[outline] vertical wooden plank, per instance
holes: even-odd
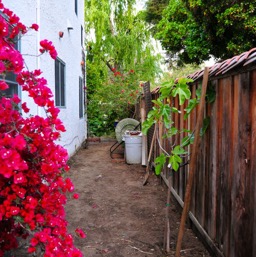
[[[204,213],[205,189],[205,137],[204,137],[200,139],[202,140],[201,141],[198,154],[197,162],[196,167],[197,165],[197,171],[195,174],[195,216],[203,228],[204,224],[204,218],[205,214]],[[197,90],[200,86],[202,85],[197,85]],[[202,118],[205,118],[205,109],[204,112],[204,117]],[[197,113],[199,108],[197,106]]]
[[[184,167],[183,167],[181,168],[180,168],[178,172],[179,172],[179,194],[182,200],[184,200],[184,180],[185,182],[184,177]],[[179,116],[179,121],[180,119],[179,125],[179,129],[180,131],[184,129],[184,106],[182,106],[184,105],[180,106],[180,112],[181,112]],[[179,136],[179,142],[178,140],[177,144],[180,144],[183,136],[183,134],[182,132]]]
[[[210,174],[209,172],[210,168],[209,164],[210,156],[210,129],[209,126],[204,136],[205,146],[204,150],[205,166],[205,179],[204,206],[204,228],[208,234],[209,232],[209,225],[211,218],[209,211],[210,210],[209,208],[211,199],[210,188],[210,182],[211,182],[210,178]],[[207,103],[206,108],[206,117],[210,117],[211,113],[211,104]]]
[[[184,180],[182,188],[183,192],[183,195],[185,195],[185,190],[188,177],[188,165],[186,164],[182,170],[182,171],[184,174]],[[184,125],[184,129],[188,130],[189,129],[188,124],[189,126],[188,122],[188,118],[184,120],[184,117],[183,119]],[[189,159],[189,156],[185,156],[187,157],[183,158],[184,163],[187,163]],[[186,101],[184,105],[184,116],[185,114],[185,109],[186,109],[188,105],[188,101]],[[181,141],[184,137],[188,136],[188,132],[185,132],[182,134],[182,138]],[[189,154],[189,152],[188,147],[186,147],[186,152],[187,150]]]
[[[222,107],[223,111],[222,130],[221,141],[222,139],[221,148],[221,159],[220,164],[221,174],[221,182],[222,204],[222,238],[223,252],[225,256],[229,256],[230,227],[231,213],[231,183],[232,175],[231,164],[233,161],[232,157],[233,147],[232,140],[230,140],[232,137],[232,122],[233,124],[232,113],[233,109],[232,102],[232,93],[233,89],[232,80],[232,76],[223,79],[223,103]]]
[[[238,134],[239,120],[239,107],[240,109],[239,96],[240,92],[239,85],[239,75],[235,75],[237,76],[234,76],[234,98],[233,103],[234,101],[233,112],[233,125],[232,123],[233,129],[233,139],[232,137],[233,143],[234,154],[233,171],[234,175],[233,177],[231,193],[231,200],[232,204],[231,215],[231,226],[232,228],[230,232],[230,256],[235,256],[235,234],[234,236],[236,218],[235,217],[236,214],[235,209],[236,186],[236,181],[239,176],[239,174],[237,174],[239,171],[237,167],[238,167],[238,152],[237,148],[239,147],[238,142],[239,132]]]
[[[223,113],[222,114],[223,106],[223,81],[219,79],[218,84],[218,98],[217,119],[217,142],[218,146],[217,153],[217,161],[219,164],[217,168],[216,181],[217,198],[216,201],[216,241],[218,245],[220,250],[222,250],[222,244],[223,240],[222,235],[222,228],[223,224],[222,215],[223,209],[221,185],[223,171],[220,166],[220,162],[222,158],[222,151],[221,153],[222,145],[222,133]]]
[[[250,203],[249,172],[249,168],[248,155],[250,151],[250,146],[251,124],[249,118],[249,102],[250,98],[249,73],[243,73],[239,75],[238,85],[237,86],[238,90],[235,91],[234,95],[237,100],[238,106],[235,111],[237,112],[235,119],[237,121],[236,136],[237,146],[236,151],[234,154],[235,160],[232,192],[232,211],[231,226],[233,229],[231,236],[231,245],[230,256],[252,256],[252,224],[250,221]]]
[[[191,201],[190,210],[195,216],[196,204],[196,180],[195,178],[195,183],[193,185],[192,190]],[[196,110],[197,109],[193,110],[189,117],[190,130],[192,131],[195,129],[196,123],[197,114],[196,116]],[[191,89],[192,98],[195,98],[196,96],[196,90],[197,84],[194,84]],[[190,155],[189,160],[191,156],[191,146],[189,146],[189,151]],[[189,176],[189,171],[190,165],[188,165],[188,178]]]
[[[177,193],[178,195],[179,193],[179,176],[178,172],[174,172],[173,175],[173,186],[175,190]],[[174,113],[174,126],[179,129],[179,115],[176,113]],[[174,108],[175,106],[178,110],[179,108],[178,99],[176,96],[174,99]],[[175,135],[174,138],[173,144],[177,144],[179,135]]]
[[[210,136],[209,144],[210,148],[209,153],[209,192],[210,190],[209,197],[209,213],[208,217],[210,217],[209,224],[208,234],[213,239],[211,240],[216,241],[216,218],[217,212],[216,214],[217,196],[218,192],[217,187],[217,177],[218,157],[217,159],[218,153],[218,142],[217,138],[218,134],[218,120],[219,98],[219,90],[217,82],[219,82],[216,80],[212,82],[212,86],[214,86],[216,93],[216,98],[214,103],[212,103],[211,107],[210,126],[209,130]]]
[[[256,256],[256,210],[255,212],[254,208],[256,205],[256,192],[255,188],[256,184],[256,157],[255,159],[256,153],[256,71],[255,69],[252,73],[251,78],[251,98],[250,102],[251,116],[252,125],[251,140],[251,155],[250,162],[251,166],[250,171],[252,175],[252,177],[251,182],[252,180],[251,189],[251,193],[253,197],[252,201],[251,202],[252,215],[251,215],[253,219],[253,236],[252,240],[253,248],[252,256]]]
[[[201,162],[201,167],[199,171],[198,169],[198,174],[201,178],[200,189],[200,198],[201,204],[200,208],[201,210],[200,212],[201,218],[200,222],[203,228],[205,225],[205,206],[206,188],[206,135],[204,135],[201,140],[201,158],[199,158],[199,162]],[[206,117],[207,105],[205,105],[204,116],[205,119]]]

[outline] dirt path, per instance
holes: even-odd
[[[85,257],[96,257],[100,256],[113,257],[155,257],[174,256],[175,247],[179,224],[180,217],[180,213],[174,203],[171,208],[171,246],[172,252],[168,255],[162,250],[164,233],[165,215],[166,186],[160,184],[160,179],[153,175],[150,176],[149,182],[146,186],[142,186],[145,170],[141,165],[128,165],[124,163],[113,162],[110,157],[109,150],[112,143],[95,143],[89,145],[88,149],[82,149],[71,159],[71,170],[70,175],[80,196],[78,201],[69,201],[66,208],[67,214],[67,218],[70,223],[70,231],[80,226],[86,233],[88,238],[84,239],[75,238],[75,243],[83,252]],[[181,256],[193,257],[210,256],[203,246],[189,229],[187,229],[184,237]]]

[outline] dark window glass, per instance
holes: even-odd
[[[79,118],[82,118],[84,113],[83,98],[83,80],[80,76],[79,79]]]
[[[81,46],[83,46],[83,26],[81,26]]]
[[[75,0],[75,10],[76,16],[78,13],[78,2],[77,1],[79,0]]]
[[[61,107],[65,107],[65,65],[60,59],[56,59],[55,62],[55,102],[56,106]]]

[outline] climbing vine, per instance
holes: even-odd
[[[174,113],[180,114],[180,110],[172,105],[174,97],[178,97],[179,106],[183,105],[187,101],[188,103],[185,109],[184,119],[188,118],[194,108],[199,104],[201,92],[200,88],[196,89],[196,98],[191,98],[191,92],[188,84],[194,81],[188,78],[181,78],[176,81],[172,80],[163,83],[159,90],[160,95],[158,99],[152,101],[154,105],[153,109],[148,114],[147,118],[143,124],[142,131],[145,135],[154,124],[156,130],[159,123],[161,123],[165,126],[163,138],[171,138],[176,135],[182,133],[187,133],[187,136],[184,137],[179,144],[174,143],[171,147],[171,151],[167,152],[162,146],[159,137],[157,140],[161,149],[161,153],[155,160],[155,172],[158,176],[167,161],[168,167],[176,171],[178,170],[185,156],[189,155],[187,148],[194,140],[194,131],[185,129],[180,130],[176,127],[173,119],[172,118]],[[205,133],[210,121],[209,117],[205,117],[200,133],[201,137]],[[210,87],[207,93],[208,102],[213,102],[215,99],[215,91]]]

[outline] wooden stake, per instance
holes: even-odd
[[[194,176],[195,172],[197,156],[199,151],[200,141],[200,128],[202,127],[204,111],[205,103],[205,97],[207,88],[209,72],[209,68],[207,66],[204,71],[202,87],[201,97],[199,106],[198,117],[195,130],[195,137],[194,142],[192,146],[192,152],[190,161],[189,174],[188,183],[187,183],[185,196],[184,203],[181,220],[179,230],[177,242],[176,249],[175,257],[180,257],[181,246],[184,233],[185,225],[186,220],[189,212],[190,203],[191,199],[191,194]]]
[[[168,188],[167,195],[166,212],[166,224],[164,238],[164,248],[165,248],[167,253],[171,252],[170,251],[170,219],[169,215],[170,211],[171,191],[172,183],[172,174],[170,174],[168,178]]]
[[[146,170],[146,174],[143,182],[143,187],[146,184],[149,176],[149,164],[153,150],[154,143],[156,135],[156,131],[157,127],[156,127],[157,125],[155,124],[154,132],[153,135],[150,147],[150,151],[148,157]]]

